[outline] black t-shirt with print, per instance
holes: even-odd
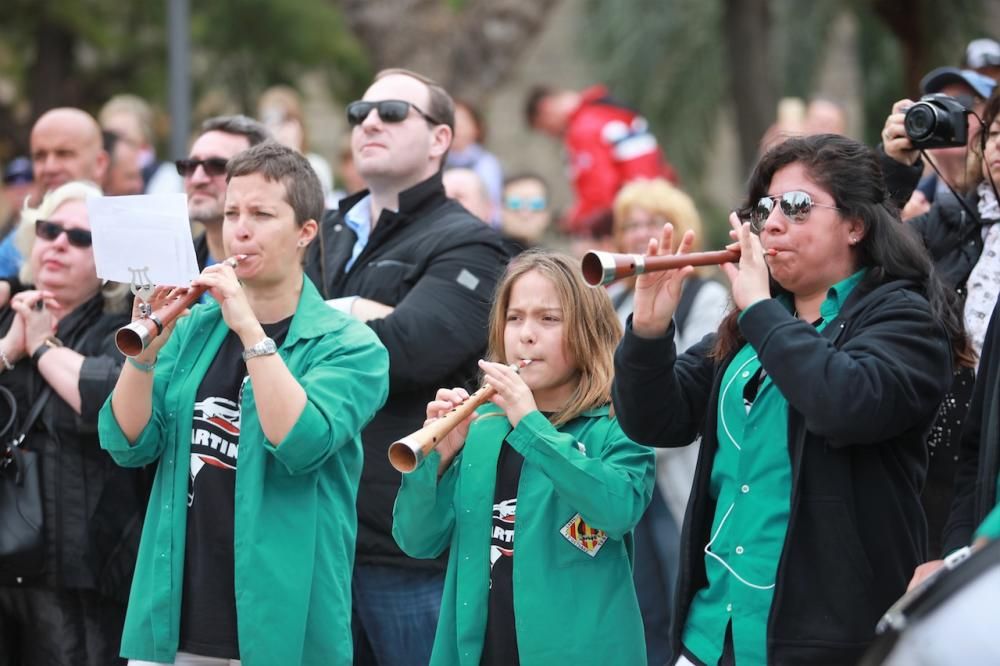
[[[505,439],[499,453],[491,528],[492,532],[490,552],[491,571],[487,622],[481,662],[484,666],[515,664],[519,663],[514,614],[512,574],[513,570],[515,518],[517,506],[517,491],[524,459]]]
[[[202,380],[196,395],[192,428],[185,555],[179,649],[198,655],[229,659],[239,659],[234,582],[234,499],[240,428],[240,399],[244,380],[249,381],[245,363],[242,359],[243,344],[234,332],[229,332]],[[266,334],[280,346],[289,328],[291,317],[274,324],[263,325]]]

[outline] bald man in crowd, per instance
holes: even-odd
[[[62,107],[50,110],[42,114],[35,123],[30,133],[30,153],[38,197],[65,183],[75,180],[88,180],[100,186],[104,181],[109,159],[103,147],[103,139],[100,127],[94,118],[80,108]],[[5,305],[11,296],[11,281],[16,280],[15,276],[8,276],[0,282],[0,306]],[[13,241],[16,230],[10,232],[0,245],[0,253],[17,252]],[[29,205],[38,206],[39,200],[32,200]]]
[[[99,184],[103,182],[109,159],[103,148],[101,129],[94,118],[80,109],[65,107],[46,111],[36,122],[32,129],[30,137],[30,147],[35,179],[43,194],[69,181],[83,179]]]

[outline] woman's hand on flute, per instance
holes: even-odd
[[[744,310],[758,301],[770,298],[769,271],[765,258],[765,251],[758,236],[751,232],[749,223],[742,223],[734,211],[730,216],[730,223],[733,228],[730,234],[738,243],[741,254],[738,266],[731,263],[723,264],[722,268],[730,282],[733,300],[738,309]]]
[[[633,310],[632,327],[637,336],[650,338],[663,336],[669,327],[679,302],[684,281],[695,269],[691,266],[685,266],[677,269],[645,273],[638,276],[636,280]],[[673,226],[668,222],[663,228],[660,239],[650,238],[646,256],[661,256],[673,254]],[[689,252],[694,242],[694,232],[689,230],[683,235],[676,254],[684,254]]]
[[[264,331],[250,305],[245,292],[236,275],[233,266],[228,262],[222,262],[205,268],[199,277],[192,282],[193,286],[205,286],[213,298],[220,304],[223,317],[228,327],[237,334],[247,346],[255,344],[264,337]]]
[[[474,415],[470,416],[450,431],[437,446],[435,450],[439,453],[441,460],[438,472],[440,476],[463,447],[465,442],[471,421]],[[435,399],[427,405],[425,427],[435,420],[443,416],[469,398],[469,393],[463,388],[457,387],[452,389],[439,389],[436,394]]]
[[[484,373],[486,380],[497,392],[489,400],[504,410],[510,424],[515,427],[524,416],[537,409],[533,393],[519,373],[515,366],[480,360],[479,367]]]
[[[154,364],[159,352],[169,339],[177,322],[180,318],[190,313],[186,308],[182,313],[172,320],[164,323],[163,331],[158,335],[150,340],[146,348],[133,358],[139,363],[149,365]],[[187,293],[188,289],[183,287],[172,287],[160,286],[155,289],[148,303],[152,311],[158,310]],[[132,317],[132,323],[143,317],[140,311],[141,300],[136,297],[133,302]]]

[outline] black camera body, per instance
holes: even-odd
[[[913,146],[918,149],[929,149],[965,146],[968,139],[968,115],[971,111],[953,97],[939,93],[926,95],[907,110],[904,119],[905,131]]]

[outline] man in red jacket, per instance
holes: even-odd
[[[663,177],[676,183],[678,178],[671,166],[666,162],[645,118],[610,97],[605,86],[594,86],[581,91],[575,91],[538,86],[529,93],[526,106],[527,121],[532,128],[563,140],[569,157],[572,183],[577,200],[562,222],[564,230],[575,235],[586,235],[595,221],[610,210],[615,196],[624,183],[634,179]]]

